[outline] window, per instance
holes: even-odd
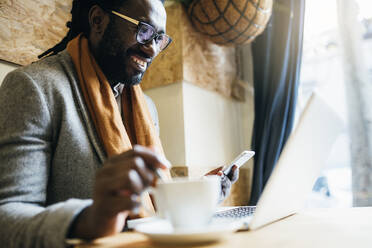
[[[334,0],[310,0],[306,4],[303,58],[301,71],[300,84],[296,116],[298,117],[304,108],[309,97],[315,89],[327,97],[332,108],[347,122],[347,99],[345,86],[344,82],[345,78],[343,71],[343,53],[341,43],[342,41],[339,30],[338,13],[338,1]],[[307,204],[312,207],[347,207],[352,205],[351,167],[350,160],[350,139],[347,124],[344,131],[335,143],[331,154],[327,162],[326,167],[314,186],[313,192]],[[358,6],[358,21],[362,30],[362,49],[367,54],[371,54],[372,48],[372,6],[371,0],[354,0]],[[370,80],[372,79],[372,56],[365,56],[365,63],[367,67]]]

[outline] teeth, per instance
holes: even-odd
[[[132,57],[134,61],[135,62],[141,65],[141,66],[145,66],[146,62],[142,60],[138,59],[134,57]]]

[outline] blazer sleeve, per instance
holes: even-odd
[[[48,102],[48,95],[45,89],[36,84],[30,76],[23,71],[19,70],[9,73],[0,88],[0,224],[1,228],[0,235],[0,243],[2,247],[65,247],[65,239],[70,225],[75,217],[86,207],[91,204],[91,200],[72,199],[52,205],[46,206],[48,176],[50,170],[53,153],[53,132],[51,112]]]

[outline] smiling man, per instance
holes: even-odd
[[[129,214],[137,211],[140,205],[139,197],[154,181],[156,168],[168,170],[170,164],[165,158],[158,134],[157,113],[153,102],[142,92],[139,83],[153,59],[171,43],[171,38],[166,33],[166,13],[161,0],[73,0],[72,21],[68,23],[69,32],[61,42],[40,57],[48,56],[37,62],[14,71],[7,75],[0,89],[0,226],[0,244],[5,247],[64,247],[65,237],[85,238],[90,239],[114,234],[122,231]],[[237,169],[220,181],[225,195],[233,181],[237,180]],[[221,173],[217,170],[211,174]]]
[[[102,70],[110,82],[119,82],[128,85],[138,84],[141,80],[144,73],[158,53],[166,48],[171,41],[170,37],[165,34],[166,16],[164,8],[160,5],[160,0],[155,3],[139,1],[135,1],[129,8],[124,8],[120,11],[108,10],[114,17],[116,25],[112,22],[107,25],[104,33],[92,33],[91,38],[92,49],[96,59]],[[90,11],[97,12],[96,15],[101,15],[98,5]],[[128,31],[132,33],[137,33],[135,40],[132,36],[128,35]],[[157,45],[152,48],[150,40],[154,40]],[[96,16],[92,19],[98,21],[102,17]],[[130,17],[127,15],[138,16],[137,20]]]

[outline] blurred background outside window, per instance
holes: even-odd
[[[297,121],[312,92],[316,90],[326,97],[331,104],[333,109],[342,117],[346,124],[344,130],[335,143],[325,168],[322,174],[314,185],[313,192],[308,202],[309,207],[348,207],[352,206],[352,193],[350,143],[350,139],[347,124],[347,115],[345,81],[345,76],[343,72],[343,55],[339,25],[337,0],[311,0],[306,2],[304,42],[300,84],[296,114]],[[365,61],[368,71],[369,83],[372,79],[372,0],[355,0],[358,6],[358,22],[360,22],[362,29],[362,46],[361,50],[365,53]]]

